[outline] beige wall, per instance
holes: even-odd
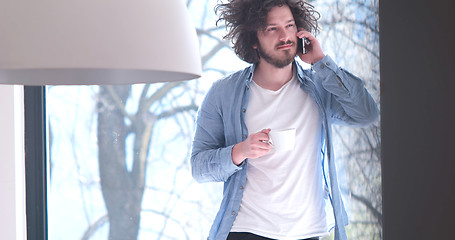
[[[25,239],[25,213],[24,172],[23,121],[23,87],[18,86],[0,85],[0,227],[1,239],[10,240],[20,240]]]

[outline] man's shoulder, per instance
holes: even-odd
[[[218,80],[214,82],[213,87],[218,88],[222,88],[220,89],[227,87],[231,88],[237,86],[245,84],[245,83],[251,76],[250,77],[251,70],[251,66],[249,66],[245,68],[229,74]]]
[[[204,102],[209,105],[214,106],[226,106],[226,104],[230,104],[232,99],[236,96],[240,96],[245,88],[248,77],[250,72],[249,67],[229,74],[220,79],[216,80],[212,85],[206,95]]]

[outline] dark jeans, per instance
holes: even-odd
[[[274,240],[272,239],[256,235],[252,233],[244,232],[230,232],[227,238],[227,240]],[[308,238],[306,239],[301,239],[304,240],[317,240],[320,238]]]

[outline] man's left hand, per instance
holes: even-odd
[[[297,54],[301,59],[304,62],[309,64],[313,64],[321,60],[325,55],[323,52],[319,42],[311,33],[302,29],[298,29],[301,30],[296,34],[298,38],[303,38],[303,37],[307,38],[310,42],[310,44],[307,48],[307,53],[305,54],[301,53],[303,52],[298,52]]]

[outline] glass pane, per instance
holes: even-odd
[[[49,131],[49,157],[50,175],[48,193],[49,239],[206,239],[222,197],[222,183],[196,183],[192,178],[189,160],[196,110],[213,82],[231,72],[241,69],[249,65],[238,59],[222,36],[225,30],[223,25],[215,26],[216,17],[213,10],[217,1],[201,0],[189,0],[188,6],[199,35],[203,68],[203,75],[200,79],[185,82],[124,86],[56,86],[47,88],[47,104]],[[341,188],[350,219],[348,230],[349,239],[382,239],[382,205],[380,155],[380,122],[367,128],[334,127],[335,149]],[[365,80],[366,87],[379,104],[379,45],[378,4],[376,0],[359,1],[341,0],[310,1],[321,14],[320,24],[322,28],[318,38],[324,49],[339,65]]]
[[[164,239],[185,239],[202,238],[208,231],[218,200],[217,195],[208,193],[221,191],[218,184],[204,185],[197,184],[192,178],[188,159],[198,92],[202,91],[196,81],[190,82],[145,85],[123,86],[113,86],[49,87],[47,96],[50,134],[50,173],[49,204],[49,239],[96,239],[121,239],[154,239],[160,236]]]
[[[381,174],[381,144],[380,121],[366,128],[356,128],[333,125],[334,144],[339,182],[345,204],[349,217],[349,224],[347,228],[348,239],[382,239],[382,197]],[[380,101],[379,35],[378,0],[359,1],[345,0],[325,0],[315,2],[315,7],[321,11],[321,20],[322,30],[320,36],[321,44],[340,66],[364,80],[367,89],[379,105]]]

